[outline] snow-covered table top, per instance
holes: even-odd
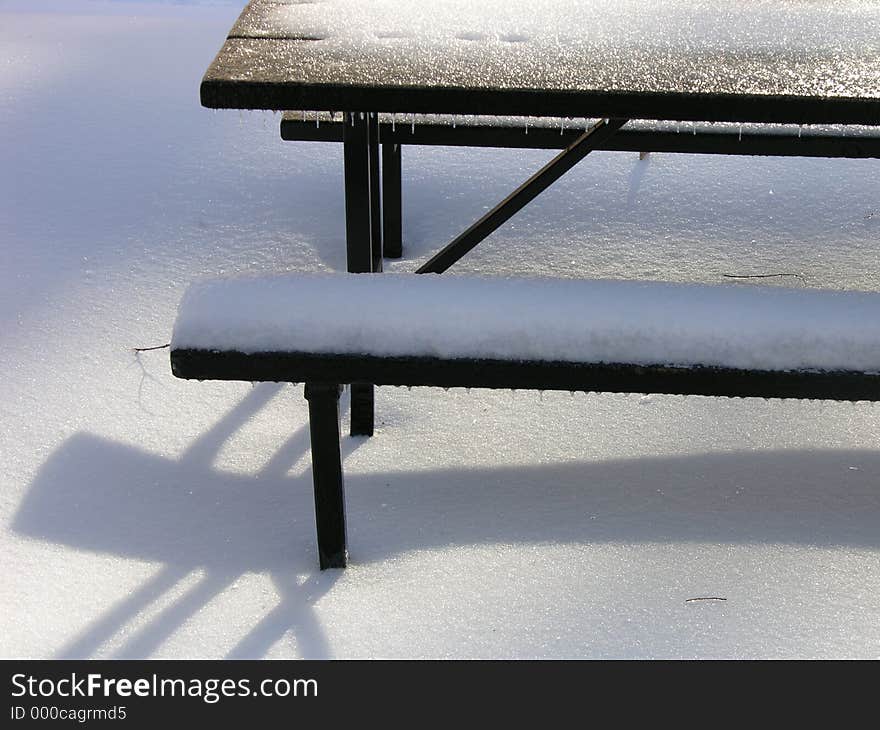
[[[758,370],[815,370],[880,372],[880,294],[736,285],[702,285],[633,281],[540,279],[399,274],[288,274],[215,280],[192,284],[181,302],[172,340],[172,350],[206,350],[223,352],[341,354],[528,361],[690,366],[697,365]]]
[[[254,0],[245,9],[204,78],[201,91],[203,105],[219,108],[346,110],[572,117],[604,117],[793,123],[880,124],[880,1],[868,0],[464,0]]]

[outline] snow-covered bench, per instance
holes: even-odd
[[[170,349],[172,370],[179,378],[255,381],[304,382],[309,407],[320,568],[344,567],[347,559],[338,401],[342,383],[390,385],[687,394],[716,396],[880,401],[880,294],[731,285],[719,286],[649,282],[518,279],[396,274],[288,274],[209,281],[192,285],[182,300]]]

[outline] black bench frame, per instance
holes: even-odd
[[[260,381],[305,383],[304,394],[308,400],[319,563],[321,569],[346,567],[347,545],[343,471],[341,458],[339,399],[343,383],[371,383],[376,385],[463,387],[629,393],[687,394],[710,396],[880,401],[880,373],[841,371],[761,371],[702,366],[680,367],[649,365],[432,358],[426,357],[383,357],[363,355],[331,355],[291,352],[243,353],[232,351],[177,349],[171,352],[172,372],[179,377],[193,379]]]
[[[452,146],[515,149],[566,149],[586,131],[582,126],[560,120],[560,127],[521,124],[518,118],[511,118],[510,123],[490,124],[475,122],[465,115],[452,117],[453,123],[417,120],[416,116],[379,114],[377,118],[377,136],[381,151],[381,186],[375,189],[373,217],[380,218],[383,257],[393,259],[402,257],[402,155],[404,146]],[[834,158],[857,159],[880,158],[880,128],[875,135],[840,135],[828,130],[789,131],[756,131],[753,124],[742,130],[730,125],[716,129],[703,125],[677,124],[674,131],[668,123],[621,130],[595,146],[595,150],[646,153],[667,153]],[[280,123],[280,136],[284,141],[343,142],[342,115],[325,112],[285,112]]]
[[[649,77],[651,67],[621,88],[600,79],[567,88],[545,78],[530,87],[523,64],[515,84],[479,80],[455,71],[444,79],[428,68],[405,79],[392,73],[386,80],[379,52],[365,76],[349,77],[337,65],[324,62],[332,56],[343,65],[348,59],[320,43],[323,38],[296,20],[274,21],[268,3],[253,2],[242,13],[204,77],[200,89],[202,105],[211,108],[343,110],[341,121],[323,127],[304,123],[290,136],[289,116],[282,124],[284,138],[315,139],[328,134],[344,145],[347,269],[356,273],[381,272],[383,255],[401,255],[400,147],[404,144],[470,144],[495,146],[561,148],[554,159],[418,269],[421,273],[445,271],[593,149],[846,157],[880,157],[877,138],[825,135],[780,136],[749,131],[746,135],[703,133],[691,135],[641,129],[622,129],[628,119],[771,124],[880,125],[880,107],[875,88],[859,72],[832,97],[776,77],[771,84],[737,62],[737,52],[716,67],[734,81],[693,80],[690,65],[712,60],[675,44],[669,50],[686,61],[665,69],[687,80],[657,85]],[[877,373],[754,373],[713,368],[399,359],[271,353],[253,354],[172,351],[172,365],[181,377],[305,382],[310,411],[322,568],[346,563],[338,414],[339,383],[352,383],[351,434],[373,434],[373,384],[469,386],[733,395],[756,395],[806,398],[873,399]],[[540,117],[603,116],[609,123],[561,134],[536,127],[527,136],[518,130],[457,124],[395,129],[393,115],[389,129],[378,111],[409,113],[474,114],[497,117],[533,114]],[[826,49],[807,48],[783,69],[828,59]],[[584,69],[605,62],[606,49],[600,47],[580,56]],[[870,65],[870,57],[852,59],[853,72]],[[647,54],[654,64],[664,56]],[[832,79],[830,71],[813,77]]]
[[[584,129],[469,124],[466,116],[454,125],[437,123],[419,124],[396,123],[395,117],[374,112],[323,113],[310,120],[304,114],[286,113],[281,121],[281,137],[286,140],[343,142],[344,148],[347,270],[356,273],[381,272],[383,257],[396,258],[402,256],[402,218],[401,149],[404,144],[447,145],[516,148],[562,149],[549,163],[417,269],[417,273],[443,273],[593,150],[846,158],[880,158],[880,135],[839,135],[826,131],[791,134],[738,130],[706,131],[705,127],[673,131],[661,125],[626,129],[627,119],[602,120]],[[372,435],[374,430],[374,381],[368,380],[351,384],[351,435]]]

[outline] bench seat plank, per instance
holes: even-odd
[[[626,392],[654,392],[876,400],[880,369],[880,294],[736,285],[705,285],[631,281],[597,281],[387,274],[381,276],[336,274],[293,274],[208,281],[191,286],[181,304],[172,342],[172,366],[179,377],[231,379],[583,390]]]
[[[722,123],[680,123],[649,120],[633,120],[609,139],[597,145],[598,150],[617,151],[853,158],[880,158],[880,126],[842,125],[812,125],[803,129],[795,125],[769,125]],[[596,119],[561,119],[541,117],[491,117],[468,115],[384,114],[379,114],[379,137],[382,144],[460,146],[541,149],[564,149],[573,143]],[[305,111],[292,111],[283,113],[280,125],[281,138],[288,141],[342,142],[344,116],[340,113]]]

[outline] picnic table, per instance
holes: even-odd
[[[584,128],[557,157],[419,268],[420,273],[445,271],[590,152],[614,147],[608,142],[631,120],[778,125],[835,125],[814,139],[813,154],[880,156],[877,128],[866,133],[873,147],[850,143],[880,120],[880,4],[874,0],[774,0],[770,2],[732,2],[728,0],[530,0],[526,3],[507,0],[433,0],[252,0],[242,12],[201,82],[201,101],[205,107],[340,113],[344,148],[347,258],[349,272],[381,272],[383,253],[380,200],[380,116],[416,120],[416,115],[439,115],[447,121],[445,139],[455,135],[456,119],[526,119],[576,119]],[[352,433],[373,433],[372,387],[359,385],[352,387]],[[720,136],[696,127],[690,141],[676,144],[678,151],[730,151],[743,134]],[[762,135],[759,153],[792,154],[791,135]],[[399,145],[389,145],[384,169],[400,172]],[[828,139],[844,141],[831,151]]]
[[[593,150],[602,149],[880,158],[880,3],[876,0],[529,0],[432,0],[254,0],[244,9],[203,79],[200,98],[206,107],[298,111],[281,122],[284,139],[341,140],[344,146],[347,263],[349,272],[381,272],[383,255],[380,198],[380,137],[384,183],[400,179],[400,126],[412,125],[410,143],[562,148],[543,168],[418,268],[416,273],[442,273]],[[880,338],[874,326],[880,295],[787,291],[774,295],[616,282],[514,282],[442,279],[415,285],[411,281],[283,277],[194,287],[181,306],[171,354],[174,374],[192,379],[303,381],[309,405],[320,566],[343,567],[347,559],[342,468],[339,444],[339,383],[356,381],[351,388],[351,433],[373,433],[373,383],[838,399],[880,399]],[[692,135],[672,135],[680,121],[692,123]],[[527,142],[515,130],[531,124],[535,132]],[[546,132],[558,122],[562,144]]]

